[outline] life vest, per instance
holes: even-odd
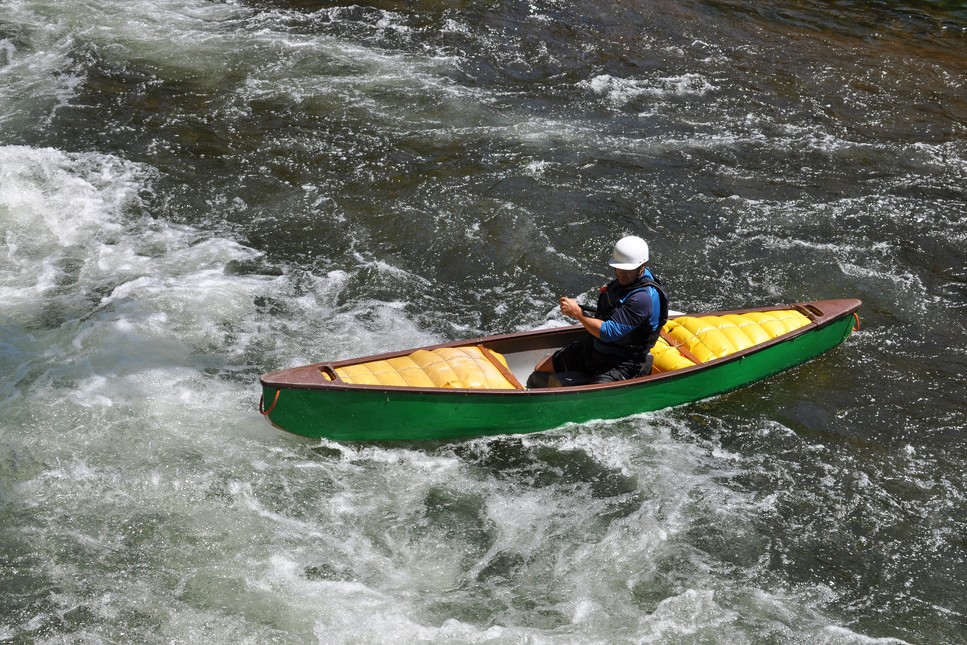
[[[633,295],[651,288],[655,289],[659,297],[659,318],[656,328],[652,329],[646,324],[640,325],[616,343],[608,343],[598,340],[595,346],[606,353],[623,353],[632,358],[643,360],[657,341],[668,318],[668,298],[661,283],[655,276],[649,277],[643,274],[637,281],[627,286],[622,286],[616,278],[603,288],[599,295],[597,317],[604,321],[609,320],[619,308]]]

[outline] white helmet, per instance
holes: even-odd
[[[608,263],[611,267],[622,270],[631,270],[636,269],[644,264],[648,261],[648,245],[642,238],[635,236],[627,236],[622,238],[615,244],[611,260]]]

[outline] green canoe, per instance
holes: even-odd
[[[548,353],[580,337],[585,331],[579,326],[539,330],[468,340],[356,359],[309,365],[263,374],[260,410],[275,427],[298,435],[344,441],[405,441],[450,440],[486,435],[526,433],[550,429],[571,422],[617,418],[697,401],[751,384],[812,359],[844,341],[858,324],[859,299],[842,299],[673,317],[665,330],[678,325],[684,334],[684,322],[734,319],[738,316],[759,316],[761,312],[793,312],[802,319],[801,327],[720,357],[697,358],[684,341],[675,341],[665,334],[671,348],[695,362],[638,378],[609,384],[535,389],[521,389],[534,365]],[[453,347],[461,351],[481,348],[508,378],[507,389],[455,386],[427,386],[363,384],[346,381],[354,366],[398,364],[421,351],[449,353]]]

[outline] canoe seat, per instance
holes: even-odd
[[[333,369],[339,380],[350,384],[437,388],[501,389],[523,389],[508,367],[505,358],[500,354],[481,346],[449,347],[428,350],[416,350],[411,354],[394,358],[338,367]],[[323,370],[323,375],[331,381],[332,377]]]
[[[768,341],[811,323],[809,318],[797,310],[775,311],[700,317],[682,316],[668,321],[663,330],[662,336],[651,351],[655,357],[653,373],[667,372],[688,367],[726,356]]]

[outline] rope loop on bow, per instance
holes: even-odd
[[[259,412],[264,416],[268,416],[272,411],[276,405],[280,394],[282,389],[277,389],[273,400],[271,404],[268,409],[264,409],[264,394],[260,397],[259,406]]]

